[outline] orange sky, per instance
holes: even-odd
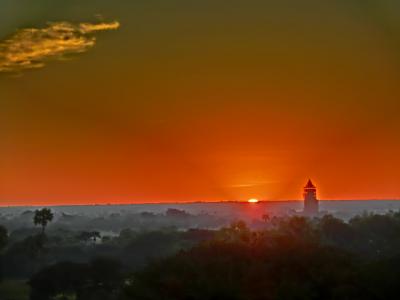
[[[251,198],[270,200],[299,199],[306,180],[311,177],[318,187],[320,199],[400,199],[400,140],[398,136],[400,122],[398,117],[400,92],[399,51],[400,24],[395,1],[383,0],[378,4],[361,4],[356,1],[333,1],[328,4],[307,0],[301,5],[293,0],[267,4],[261,1],[232,1],[229,6],[207,0],[195,5],[186,1],[143,3],[113,3],[97,0],[97,5],[72,1],[60,8],[49,5],[26,7],[8,1],[6,6],[13,15],[0,29],[0,205],[114,203],[245,200]],[[7,55],[10,43],[35,49],[35,59],[29,60],[27,53],[19,52],[25,63],[10,60]],[[23,28],[40,29],[45,37],[19,34]],[[65,43],[66,27],[70,43]]]

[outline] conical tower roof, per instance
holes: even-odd
[[[316,188],[312,182],[311,179],[309,179],[305,187],[307,189],[315,189]]]

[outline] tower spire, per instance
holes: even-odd
[[[316,188],[312,182],[311,179],[309,179],[305,187],[306,188]]]
[[[316,193],[317,191],[316,187],[312,182],[310,178],[304,188],[303,198],[304,196],[304,209],[303,211],[305,215],[309,215],[309,216],[317,214],[319,210],[319,202],[317,199]]]

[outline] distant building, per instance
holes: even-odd
[[[316,191],[318,191],[310,179],[304,188],[303,198],[304,196],[304,209],[303,211],[305,215],[307,215],[311,216],[317,214],[319,210],[319,201],[317,200]]]

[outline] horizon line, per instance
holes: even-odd
[[[12,205],[1,205],[0,203],[0,208],[7,208],[30,207],[54,207],[77,206],[75,207],[84,206],[121,206],[144,205],[178,205],[201,204],[217,204],[224,203],[245,204],[249,204],[247,200],[242,201],[236,200],[225,200],[223,201],[198,201],[176,202],[148,202],[126,203],[94,203],[72,204],[52,204],[46,205],[42,204]],[[400,198],[396,198],[390,199],[389,198],[377,199],[369,198],[371,199],[318,199],[318,201],[355,201],[400,201]],[[293,199],[286,200],[259,200],[258,204],[266,203],[283,202],[302,202],[305,200]]]

